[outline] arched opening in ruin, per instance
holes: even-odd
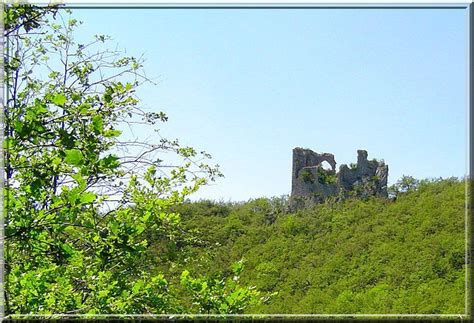
[[[328,163],[330,162],[324,161],[322,161],[320,165],[321,165],[321,167],[325,170],[331,171],[332,170],[332,166]]]

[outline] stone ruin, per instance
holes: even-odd
[[[305,205],[308,203],[320,203],[325,201],[329,197],[334,197],[340,199],[351,197],[366,198],[370,196],[387,197],[388,166],[383,161],[371,160],[367,159],[367,151],[363,150],[358,150],[357,164],[352,164],[349,166],[342,164],[339,168],[339,172],[336,172],[336,162],[333,154],[327,153],[318,154],[309,149],[295,148],[293,152],[292,187],[291,197],[292,205],[297,206]],[[329,163],[330,169],[322,167],[324,162]]]

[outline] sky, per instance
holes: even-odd
[[[193,199],[202,198],[225,201],[244,201],[252,198],[288,195],[291,190],[292,148],[299,147],[335,154],[337,166],[357,162],[357,149],[366,149],[370,158],[383,159],[389,167],[389,184],[394,184],[403,174],[421,178],[465,176],[467,168],[467,104],[468,56],[467,9],[153,9],[73,9],[73,17],[83,21],[76,36],[80,40],[91,39],[96,34],[106,34],[112,37],[111,47],[117,45],[131,55],[146,57],[144,67],[147,75],[159,82],[156,86],[147,85],[138,92],[144,107],[151,112],[165,111],[169,118],[159,132],[166,137],[179,138],[182,143],[211,154],[225,176],[196,193]],[[153,140],[154,132],[137,129],[139,135]]]

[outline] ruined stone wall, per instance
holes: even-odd
[[[337,190],[335,183],[322,183],[318,180],[321,164],[325,161],[331,165],[332,170],[328,171],[329,174],[335,175],[336,163],[333,155],[328,153],[319,154],[308,149],[296,148],[293,151],[292,192],[292,196],[310,196],[323,199],[328,196],[334,195]]]
[[[309,201],[319,203],[331,196],[337,196],[343,198],[350,196],[365,198],[371,196],[387,197],[388,166],[383,161],[371,160],[367,159],[368,155],[366,150],[358,150],[357,164],[350,167],[344,164],[340,165],[339,172],[336,173],[336,162],[333,154],[326,153],[320,154],[309,149],[295,148],[293,152],[292,189],[291,195],[292,201],[301,200]],[[329,163],[332,169],[324,169],[321,164],[325,161]]]

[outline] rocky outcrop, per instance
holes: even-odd
[[[323,201],[332,196],[343,198],[351,196],[365,198],[372,196],[387,197],[388,166],[383,161],[371,160],[367,159],[368,155],[366,150],[358,150],[357,164],[353,164],[349,167],[344,164],[340,165],[339,172],[336,173],[336,162],[333,154],[327,153],[320,154],[308,149],[298,148],[294,148],[293,153],[292,188],[291,197],[293,204],[299,204],[308,202],[318,203]],[[331,169],[325,169],[321,164],[326,161],[331,167]]]

